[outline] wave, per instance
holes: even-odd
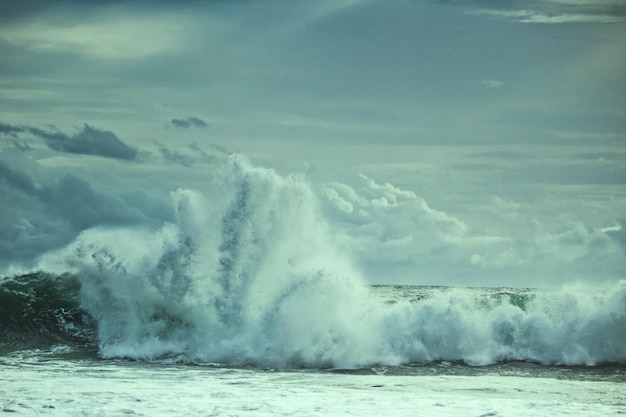
[[[44,349],[57,344],[86,348],[95,346],[95,324],[81,308],[79,302],[80,282],[75,276],[55,276],[41,272],[17,276],[0,282],[0,355],[23,349]]]
[[[413,303],[399,303],[383,315],[384,335],[391,352],[398,354],[398,362],[410,361],[461,360],[470,364],[482,365],[503,361],[531,361],[545,364],[594,365],[601,363],[626,363],[626,282],[622,281],[610,291],[538,290],[517,290],[459,289],[439,290],[429,298]]]
[[[476,365],[516,360],[556,364],[595,364],[609,362],[626,363],[626,281],[606,292],[520,291],[497,292],[472,289],[434,289],[419,297],[405,297],[396,290],[393,302],[386,300],[379,289],[366,286],[349,257],[334,244],[332,232],[321,216],[315,196],[306,180],[298,176],[282,177],[270,170],[253,167],[240,157],[234,157],[212,184],[217,191],[206,193],[181,189],[171,193],[177,219],[156,230],[134,228],[86,230],[70,245],[41,259],[40,268],[47,272],[6,280],[0,286],[16,302],[0,304],[15,317],[27,317],[6,331],[2,338],[25,340],[35,333],[24,329],[57,329],[44,341],[69,340],[82,343],[93,340],[103,358],[162,359],[209,363],[291,367],[295,366],[356,368],[376,364],[393,365],[441,360],[460,361]],[[31,288],[39,288],[48,296],[29,298]],[[43,312],[44,321],[31,324]],[[44,305],[24,300],[45,300]],[[24,333],[20,339],[10,335]]]

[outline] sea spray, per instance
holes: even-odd
[[[171,193],[177,220],[155,232],[141,229],[87,230],[64,250],[42,260],[42,266],[71,269],[82,281],[81,300],[83,308],[97,320],[101,356],[140,358],[178,357],[196,361],[285,365],[293,363],[315,366],[353,366],[376,359],[373,353],[355,354],[373,338],[365,328],[366,290],[348,258],[334,248],[327,225],[319,216],[316,200],[307,182],[299,177],[280,177],[272,171],[253,167],[239,157],[232,159],[220,187],[222,195],[214,196],[186,190]]]
[[[505,295],[491,289],[438,289],[433,291],[430,296],[411,303],[407,301],[395,303],[380,315],[385,324],[384,343],[388,343],[388,350],[400,356],[402,362],[428,362],[440,360],[460,360],[473,365],[484,365],[504,361],[530,361],[549,364],[588,365],[613,362],[626,363],[626,281],[622,281],[609,291],[523,290],[511,290]]]
[[[296,176],[281,177],[271,170],[254,167],[240,157],[233,157],[205,191],[177,190],[171,194],[176,219],[155,231],[140,228],[90,229],[80,234],[72,244],[41,259],[40,267],[48,272],[70,272],[80,280],[80,305],[97,323],[99,354],[105,358],[118,357],[153,360],[173,360],[289,367],[361,367],[375,364],[392,365],[438,361],[461,361],[475,365],[517,360],[559,364],[593,364],[609,362],[626,363],[626,281],[609,291],[521,291],[495,292],[484,289],[435,289],[418,298],[402,297],[389,304],[363,283],[348,254],[337,249],[330,227],[322,217],[313,191],[304,178]]]

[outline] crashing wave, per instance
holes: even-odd
[[[490,293],[474,289],[438,290],[420,299],[386,303],[362,281],[348,254],[342,253],[333,242],[332,233],[318,211],[318,203],[308,183],[298,176],[282,177],[270,170],[252,167],[244,160],[235,156],[216,184],[218,192],[206,193],[179,189],[171,195],[177,219],[156,230],[130,228],[86,230],[65,248],[42,258],[40,268],[51,273],[68,273],[59,281],[46,276],[49,287],[76,282],[70,297],[60,290],[45,299],[47,303],[59,302],[59,306],[4,304],[5,311],[31,310],[34,318],[42,311],[66,311],[71,313],[40,323],[39,328],[54,328],[69,317],[76,322],[85,313],[95,322],[99,354],[104,358],[120,357],[152,360],[166,357],[185,361],[272,366],[359,367],[375,364],[393,365],[449,359],[477,365],[512,360],[565,364],[594,364],[606,362],[626,362],[626,281],[607,292],[585,293],[567,291]],[[0,284],[3,291],[18,280],[13,279]],[[14,325],[5,335],[29,324]],[[90,324],[81,322],[81,328],[88,329]],[[71,299],[71,307],[60,306]]]

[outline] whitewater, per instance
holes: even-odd
[[[626,411],[626,280],[604,290],[368,286],[348,253],[337,244],[331,227],[325,220],[312,187],[303,176],[281,176],[271,170],[253,166],[242,157],[234,155],[209,182],[210,191],[178,189],[170,194],[176,218],[155,229],[136,227],[87,229],[66,247],[42,255],[33,270],[13,270],[0,280],[0,404],[5,412],[70,415],[381,415],[615,415]]]

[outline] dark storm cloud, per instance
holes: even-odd
[[[204,128],[208,126],[206,122],[200,118],[194,117],[188,117],[184,119],[179,119],[175,118],[171,120],[171,124],[175,127],[185,129],[192,127]]]
[[[0,134],[6,135],[9,136],[16,138],[18,133],[24,132],[26,129],[25,127],[16,125],[11,125],[6,123],[0,122]]]
[[[4,188],[7,187],[17,190],[29,195],[33,195],[36,190],[35,184],[29,176],[22,172],[13,169],[7,164],[1,161],[0,162],[0,187]]]
[[[137,150],[124,143],[112,132],[95,128],[85,123],[83,129],[75,135],[69,136],[61,132],[46,130],[30,126],[12,125],[0,122],[0,134],[4,134],[16,138],[18,133],[29,133],[42,139],[47,146],[55,151],[74,154],[78,154],[93,155],[116,159],[129,160],[136,160],[139,154]],[[22,150],[26,150],[23,145],[19,147],[14,141],[14,145]]]
[[[11,125],[6,123],[0,122],[0,137],[7,136],[11,138],[10,142],[13,146],[16,149],[23,152],[32,150],[28,143],[24,141],[19,141],[18,133],[22,133],[28,130],[26,127],[18,125]]]
[[[143,216],[139,211],[126,205],[123,200],[116,196],[103,194],[96,191],[87,180],[82,179],[72,174],[67,174],[59,180],[43,187],[37,196],[49,209],[48,213],[58,218],[65,218],[71,228],[75,230],[81,230],[98,225],[135,224],[140,222]]]
[[[0,155],[0,202],[2,200],[0,222],[0,268],[12,262],[28,262],[46,251],[58,248],[70,242],[79,233],[88,228],[98,226],[148,225],[157,225],[170,215],[167,201],[159,199],[145,193],[126,194],[100,187],[91,181],[68,172],[63,173],[42,167],[24,157],[18,151],[6,151]]]
[[[111,158],[127,160],[133,160],[137,158],[138,151],[122,142],[113,132],[101,130],[97,129],[85,124],[82,131],[72,136],[68,136],[62,133],[56,132],[50,132],[35,128],[28,129],[31,133],[44,139],[47,146],[54,150],[61,152],[76,154],[96,155]]]

